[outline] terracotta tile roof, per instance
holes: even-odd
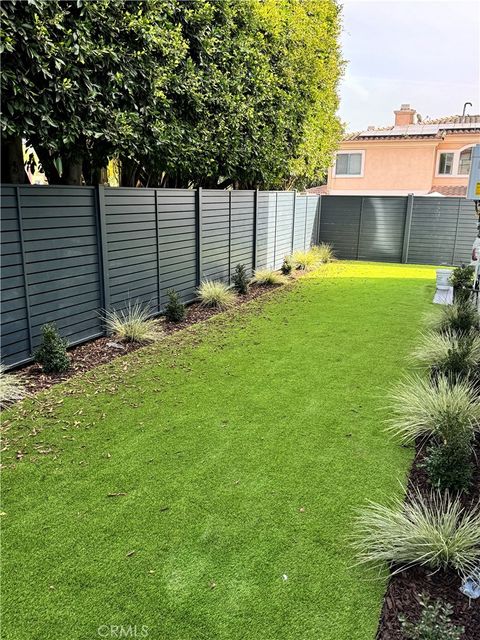
[[[480,137],[480,115],[468,115],[464,116],[450,116],[434,119],[426,119],[420,122],[414,124],[401,126],[395,125],[384,127],[370,127],[366,130],[352,133],[346,133],[342,140],[346,141],[372,139],[425,138],[442,138],[447,134],[478,133]]]
[[[439,193],[445,196],[466,196],[467,187],[459,185],[457,186],[453,186],[433,185],[429,193]]]
[[[427,119],[422,121],[423,124],[447,124],[449,123],[458,124],[462,123],[467,124],[476,123],[480,123],[480,115],[467,115],[463,116],[457,115],[453,115],[434,119]]]
[[[328,189],[327,185],[320,185],[322,186],[317,186],[306,189],[306,193],[314,195],[327,195],[328,193]]]

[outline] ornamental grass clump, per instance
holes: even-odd
[[[361,511],[356,521],[353,545],[356,550],[359,563],[368,563],[379,566],[390,562],[394,574],[415,565],[421,565],[433,570],[452,568],[461,575],[465,575],[472,571],[480,560],[480,502],[469,512],[463,507],[458,496],[454,498],[447,492],[432,491],[427,497],[423,497],[418,490],[405,502],[398,498],[389,506],[372,503]]]
[[[292,257],[293,262],[297,270],[302,270],[307,272],[314,269],[320,265],[320,260],[317,254],[314,250],[310,249],[311,250],[300,250],[293,252]]]
[[[34,354],[35,361],[41,365],[44,373],[49,374],[54,374],[66,372],[69,368],[70,362],[66,349],[68,345],[68,341],[61,337],[54,323],[49,323],[42,326],[42,339],[39,347]]]
[[[108,333],[113,335],[118,339],[125,342],[140,343],[148,343],[157,340],[160,336],[160,329],[157,321],[151,318],[151,307],[140,302],[129,302],[125,308],[120,310],[110,310],[105,312],[104,319]]]
[[[327,243],[322,243],[319,245],[315,245],[311,248],[311,252],[318,258],[319,263],[323,264],[331,262],[334,260],[334,255],[332,247]]]
[[[287,278],[283,275],[274,270],[270,269],[257,269],[254,274],[253,281],[257,284],[269,286],[275,286],[284,284],[287,282]]]
[[[0,364],[0,406],[2,407],[10,403],[21,399],[25,397],[26,393],[25,387],[23,381],[20,376],[10,373],[11,374],[6,373],[6,367],[2,364]]]
[[[451,379],[468,378],[477,372],[480,364],[480,335],[473,333],[458,335],[450,331],[443,333],[430,332],[423,335],[422,342],[413,352],[413,357],[423,364],[429,366],[435,375],[445,375]]]
[[[447,435],[453,431],[464,433],[470,438],[480,430],[480,403],[470,385],[465,381],[458,380],[453,384],[444,376],[439,376],[435,383],[418,376],[411,376],[399,384],[392,393],[390,406],[393,415],[389,420],[387,430],[408,444],[413,443],[418,438],[434,437],[441,441],[446,439]]]
[[[453,304],[443,306],[439,314],[430,320],[430,328],[434,331],[441,333],[449,333],[457,335],[463,335],[478,331],[479,327],[479,315],[477,309],[470,301],[458,301]]]
[[[203,280],[197,291],[200,302],[202,306],[224,310],[230,307],[234,304],[236,298],[235,294],[228,285],[223,282],[219,281]]]

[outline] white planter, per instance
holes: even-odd
[[[436,285],[437,289],[446,289],[452,286],[450,285],[449,279],[453,272],[453,270],[449,269],[438,269],[436,272]]]

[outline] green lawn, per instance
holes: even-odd
[[[222,315],[42,394],[7,413],[7,437],[13,439],[3,461],[3,635],[10,640],[86,640],[112,636],[103,625],[131,627],[148,627],[148,639],[373,640],[385,584],[355,563],[347,541],[356,507],[399,492],[412,453],[392,442],[383,431],[385,390],[401,376],[433,295],[434,268],[360,263],[336,263],[261,302],[245,306],[236,316]],[[26,452],[21,461],[15,461],[16,451]]]

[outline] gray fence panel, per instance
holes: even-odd
[[[253,266],[254,223],[255,191],[231,191],[231,227],[230,250],[230,271],[233,275],[236,266],[239,264],[245,264],[249,276],[252,272]]]
[[[308,196],[307,198],[305,231],[304,250],[308,249],[311,245],[315,243],[316,239],[315,230],[316,221],[318,213],[318,204],[319,198],[315,196]]]
[[[264,268],[272,268],[275,260],[275,225],[277,202],[277,192],[270,192],[260,191],[258,195],[257,226],[257,266],[259,269]]]
[[[29,320],[28,315],[23,263],[22,241],[17,204],[16,187],[2,185],[1,194],[2,213],[1,218],[1,275],[2,309],[1,327],[2,331],[2,362],[7,365],[29,359],[30,354]]]
[[[190,302],[196,297],[196,192],[192,190],[173,190],[157,189],[158,227],[159,252],[160,294],[160,308],[163,309],[168,300],[167,291],[172,288],[176,290],[184,302]]]
[[[364,197],[361,210],[360,233],[358,251],[358,259],[363,260],[391,262],[401,262],[407,202],[407,197]]]
[[[102,324],[98,313],[102,303],[100,288],[100,270],[98,250],[96,194],[93,187],[44,188],[27,186],[20,188],[21,218],[23,234],[25,273],[28,285],[29,308],[33,350],[39,344],[41,336],[41,326],[47,322],[54,321],[62,335],[71,343],[77,343],[102,334]]]
[[[203,189],[202,194],[202,269],[201,278],[204,279],[229,281],[230,234],[230,192],[226,191]]]
[[[413,202],[412,219],[408,257],[408,263],[427,264],[439,264],[450,265],[454,263],[455,240],[457,229],[459,206],[459,198],[416,197]],[[475,236],[474,233],[471,238],[471,244]]]
[[[361,211],[362,198],[357,196],[323,196],[321,200],[320,227],[320,241],[331,244],[337,257],[341,259],[357,259],[358,255],[360,213]]]
[[[276,219],[277,221],[275,239],[275,262],[274,267],[278,269],[282,265],[284,257],[290,254],[292,250],[293,215],[295,192],[279,192],[277,196],[277,214]]]
[[[453,265],[459,265],[470,262],[472,250],[472,240],[477,234],[477,220],[473,202],[459,198],[459,216],[455,242]]]
[[[305,233],[307,218],[307,206],[308,196],[298,196],[296,200],[295,215],[293,234],[293,250],[304,250],[305,246]]]
[[[159,310],[158,291],[158,259],[155,194],[155,189],[144,189],[139,197],[136,188],[105,188],[105,215],[108,259],[108,282],[110,306],[117,309],[125,308],[129,303],[138,301],[149,304],[155,310]]]

